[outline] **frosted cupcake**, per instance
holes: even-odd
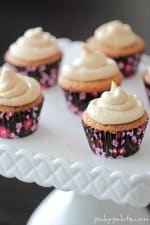
[[[89,45],[93,48],[104,52],[107,56],[113,58],[118,64],[120,69],[124,75],[125,77],[129,77],[135,74],[137,69],[137,66],[139,62],[144,49],[144,43],[143,39],[133,32],[132,28],[127,24],[122,23],[121,21],[115,20],[104,24],[95,30],[94,36],[90,37],[88,40]]]
[[[140,148],[141,144],[148,121],[148,115],[144,108],[143,104],[140,102],[136,96],[131,94],[116,86],[115,83],[112,83],[111,90],[103,93],[101,97],[93,100],[89,103],[87,110],[83,113],[82,118],[83,126],[91,149],[94,153],[100,157],[109,158],[118,158],[127,157],[137,152]]]
[[[90,100],[101,95],[104,91],[109,90],[113,79],[119,86],[121,84],[123,77],[117,65],[113,60],[108,58],[101,52],[97,52],[93,50],[84,43],[82,47],[82,52],[81,56],[73,61],[73,63],[65,65],[64,66],[59,77],[59,84],[63,90],[70,110],[75,113],[79,114],[83,112],[87,106]]]
[[[150,67],[149,69],[143,76],[144,85],[146,90],[146,91],[149,101],[150,104]]]
[[[8,50],[5,55],[5,60],[11,67],[14,71],[21,73],[28,76],[33,77],[38,80],[43,88],[46,88],[52,86],[56,83],[59,69],[60,63],[62,56],[62,55],[61,51],[56,42],[56,40],[50,33],[46,32],[43,31],[41,27],[38,27],[27,30],[24,34],[24,35],[17,39],[17,41],[11,44]]]
[[[0,72],[0,136],[4,138],[10,138],[23,137],[28,135],[32,133],[36,130],[38,126],[39,118],[43,102],[43,97],[39,83],[35,79],[27,77],[21,76],[18,74],[9,70],[8,68],[4,67]]]

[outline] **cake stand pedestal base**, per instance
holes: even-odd
[[[102,201],[95,198],[91,196],[75,195],[72,191],[66,192],[56,190],[45,198],[43,201],[34,212],[31,216],[27,224],[28,225],[87,225],[100,224],[104,225],[111,224],[126,225],[135,224],[133,225],[141,224],[146,225],[150,224],[150,216],[147,208],[134,208],[130,206],[117,205],[111,201]]]

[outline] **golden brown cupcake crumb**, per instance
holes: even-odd
[[[6,52],[5,57],[4,57],[6,61],[10,63],[11,64],[18,66],[24,66],[22,67],[31,66],[39,66],[41,65],[50,64],[57,61],[57,60],[61,59],[62,55],[62,52],[60,51],[51,56],[47,58],[41,60],[37,60],[33,61],[29,60],[29,61],[17,58],[16,58],[13,56],[8,52]]]
[[[96,50],[98,51],[102,51],[107,55],[111,57],[126,56],[141,52],[144,50],[144,42],[142,38],[138,36],[137,35],[137,39],[136,41],[133,45],[123,48],[116,48],[106,45],[103,43],[102,43],[93,36],[91,37],[87,40],[87,42],[90,46],[91,47]]]
[[[144,115],[139,119],[129,123],[116,125],[104,125],[95,121],[89,117],[87,111],[85,111],[82,116],[82,119],[84,123],[88,126],[92,127],[98,130],[107,131],[113,132],[130,130],[131,129],[136,128],[144,124],[145,124],[146,121],[148,121],[148,117],[149,119],[147,112],[145,111]]]
[[[84,92],[88,93],[95,92],[99,92],[109,90],[112,82],[112,80],[118,85],[120,85],[123,79],[123,76],[120,72],[112,77],[106,79],[94,81],[82,82],[72,80],[60,75],[59,78],[59,84],[63,89],[68,90],[75,92]]]
[[[12,113],[20,111],[24,111],[29,109],[40,104],[43,100],[44,99],[43,95],[42,95],[37,98],[37,99],[30,103],[22,106],[12,107],[14,106],[8,106],[0,105],[0,112],[12,112]]]

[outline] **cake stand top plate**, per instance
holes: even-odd
[[[21,180],[27,182],[34,182],[46,187],[53,185],[57,188],[63,190],[74,190],[83,194],[91,194],[100,199],[111,199],[119,203],[129,203],[136,206],[146,206],[150,201],[150,124],[148,126],[140,152],[128,158],[122,159],[100,159],[93,154],[89,149],[81,124],[81,119],[77,116],[68,111],[63,94],[58,86],[44,91],[45,101],[41,117],[39,129],[33,134],[28,137],[14,140],[0,139],[0,174],[7,177],[16,177]],[[125,80],[123,86],[128,90],[135,94],[143,101],[148,113],[150,108],[142,81],[141,76],[150,63],[150,58],[144,54],[138,73],[135,77]],[[63,62],[64,63],[68,62],[79,55],[81,42],[72,42],[67,39],[59,39],[58,42],[62,48],[65,56]]]

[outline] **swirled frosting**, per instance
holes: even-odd
[[[89,103],[87,110],[89,117],[98,122],[105,125],[109,125],[122,124],[135,121],[143,116],[144,112],[145,111],[142,103],[138,100],[136,96],[124,91],[119,87],[116,86],[114,82],[112,82],[111,90],[109,91],[104,92],[101,97],[93,100]]]
[[[62,70],[62,75],[70,79],[78,81],[93,81],[97,80],[106,79],[115,75],[119,72],[119,70],[117,64],[113,60],[108,58],[101,52],[97,52],[91,49],[87,44],[83,44],[82,49],[82,53],[80,57],[78,58],[71,64],[64,65],[63,69]]]
[[[32,102],[38,98],[41,94],[41,88],[39,84],[35,79],[28,77],[26,77],[11,71],[7,67],[3,67],[0,72],[0,105],[9,106],[22,106]]]
[[[24,60],[39,60],[47,58],[59,51],[60,51],[58,46],[56,42],[54,37],[49,33],[48,32],[44,32],[41,27],[37,27],[27,30],[24,34],[24,35],[17,39],[17,41],[10,45],[9,50],[10,54],[15,57]]]
[[[95,37],[103,43],[116,48],[122,48],[127,47],[135,43],[136,39],[137,39],[137,35],[136,35],[128,24],[125,24],[120,21],[116,20],[109,22],[104,24],[98,28],[96,29],[95,33]]]

